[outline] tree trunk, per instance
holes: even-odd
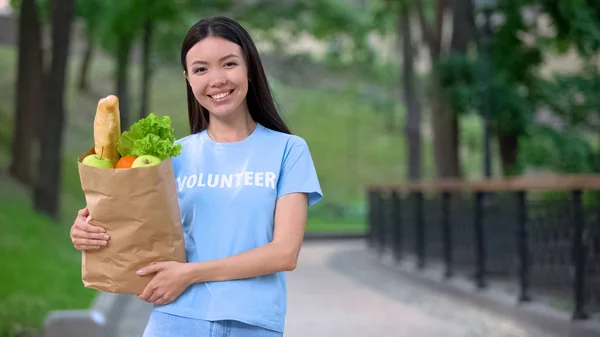
[[[453,0],[452,6],[453,14],[453,28],[451,46],[452,52],[456,52],[464,54],[467,53],[468,44],[472,39],[474,35],[474,24],[473,9],[471,0]],[[447,136],[446,140],[451,141],[448,155],[449,159],[447,171],[449,177],[458,177],[462,176],[460,161],[459,144],[460,126],[457,112],[453,112],[448,105],[447,97],[445,97],[446,101],[441,103],[446,105],[439,108],[447,111],[445,113],[440,111],[440,113],[450,115],[446,117],[451,121],[448,125],[450,129]],[[441,91],[439,97],[444,97]]]
[[[32,159],[34,143],[37,138],[36,125],[42,106],[41,100],[32,98],[42,97],[43,91],[42,85],[43,73],[43,57],[40,20],[35,0],[24,0],[21,4],[21,15],[19,19],[19,48],[18,67],[17,86],[12,147],[12,159],[9,171],[11,176],[22,183],[29,185],[33,185]]]
[[[131,40],[127,38],[121,37],[118,42],[117,59],[116,94],[119,99],[119,105],[121,122],[120,120],[122,130],[125,130],[129,128],[129,88],[128,81],[129,59],[131,48]]]
[[[41,134],[41,150],[39,162],[39,176],[34,193],[34,207],[36,211],[58,220],[60,204],[63,126],[65,117],[64,106],[64,100],[71,31],[71,26],[74,13],[74,0],[64,0],[54,3],[52,10],[52,58],[50,71],[45,84],[46,111],[42,116],[44,125]]]
[[[518,157],[519,135],[518,133],[498,133],[498,141],[500,150],[501,162],[503,170],[504,176],[515,176],[519,174]]]
[[[459,140],[459,134],[458,121],[453,115],[445,91],[442,87],[437,74],[432,70],[429,94],[431,103],[434,152],[437,175],[438,178],[460,177],[461,175],[458,146]],[[425,17],[422,0],[414,0],[417,10],[424,38],[427,43],[432,63],[438,62],[442,54],[442,38],[444,18],[444,11],[449,5],[449,0],[438,0],[436,6],[435,27],[428,23]]]
[[[148,106],[150,87],[151,78],[152,74],[151,59],[151,51],[153,28],[153,24],[152,20],[148,20],[145,24],[144,28],[142,64],[143,69],[141,91],[141,95],[140,120],[148,115]]]
[[[451,49],[456,52],[465,53],[467,52],[468,44],[474,37],[474,22],[472,0],[453,0],[453,32],[452,36]]]
[[[86,40],[86,46],[82,61],[79,75],[78,86],[79,90],[83,92],[87,92],[89,88],[89,70],[93,54],[94,48],[94,43],[89,36]]]
[[[397,34],[399,39],[402,39],[403,71],[402,84],[403,82],[404,99],[407,111],[405,131],[408,147],[408,178],[411,180],[416,180],[420,178],[421,174],[421,141],[420,136],[421,112],[421,108],[416,89],[415,82],[412,36],[410,24],[410,14],[408,9],[404,9],[400,11],[398,19]]]
[[[446,93],[442,87],[436,73],[432,77],[432,87],[431,91],[432,105],[432,119],[434,138],[434,151],[437,174],[438,178],[455,178],[461,176],[458,146],[458,121],[452,113]]]

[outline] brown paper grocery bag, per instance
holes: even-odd
[[[108,245],[97,250],[82,252],[82,280],[85,287],[108,292],[140,295],[154,275],[142,277],[135,274],[138,269],[159,261],[172,261],[185,262],[185,248],[175,181],[171,158],[166,159],[158,165],[150,167],[123,169],[111,169],[91,167],[81,163],[84,157],[95,152],[93,148],[79,158],[78,165],[81,184],[90,214],[89,223],[103,227],[110,236]]]

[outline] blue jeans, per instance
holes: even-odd
[[[156,311],[153,311],[145,330],[143,337],[283,337],[282,333],[274,331],[232,320],[214,321],[215,322],[182,317],[168,314]]]

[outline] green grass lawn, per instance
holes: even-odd
[[[80,254],[72,247],[68,233],[68,227],[56,223],[32,212],[25,193],[18,186],[13,186],[10,197],[6,191],[0,193],[0,259],[2,267],[0,274],[0,337],[17,336],[35,332],[43,323],[44,316],[51,310],[79,308],[83,309],[89,306],[95,294],[93,290],[84,288],[81,281],[81,263]],[[0,180],[3,187],[12,186],[6,180]]]

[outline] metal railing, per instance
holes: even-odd
[[[411,183],[400,186],[371,186],[368,191],[369,205],[369,229],[367,237],[370,247],[382,253],[388,250],[397,261],[409,256],[415,259],[417,269],[426,268],[429,262],[443,263],[443,277],[447,279],[459,273],[469,277],[477,288],[486,288],[490,282],[497,282],[514,290],[517,301],[526,302],[536,299],[543,299],[571,311],[573,319],[587,319],[590,312],[600,312],[600,198],[596,195],[600,190],[600,175],[550,175],[542,177],[521,177],[510,179],[469,182],[450,180]]]

